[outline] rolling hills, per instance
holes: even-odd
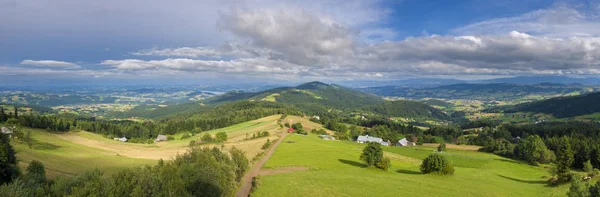
[[[533,97],[552,97],[571,94],[583,94],[600,90],[599,88],[577,84],[565,84],[543,83],[532,85],[522,85],[502,83],[493,83],[489,84],[458,84],[442,86],[430,88],[408,88],[396,86],[373,87],[359,89],[367,92],[383,96],[409,98],[414,99],[433,98],[456,99],[496,100],[529,99]]]
[[[563,118],[572,117],[596,113],[600,111],[600,105],[598,105],[598,101],[600,101],[600,93],[592,93],[584,95],[576,96],[560,97],[534,102],[520,104],[518,105],[512,106],[504,110],[504,111],[508,113],[519,112],[529,112],[551,114],[555,117],[559,118]]]

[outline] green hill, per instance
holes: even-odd
[[[457,99],[497,100],[506,100],[521,99],[534,96],[550,97],[554,97],[558,95],[577,94],[583,94],[591,92],[598,91],[598,88],[579,84],[562,84],[544,83],[532,85],[523,85],[499,83],[491,84],[458,84],[427,88],[410,88],[395,86],[373,87],[360,89],[364,91],[383,96],[399,97],[415,99],[432,98]]]
[[[600,101],[600,93],[589,93],[591,94],[577,96],[559,97],[545,100],[541,101],[533,102],[516,105],[505,110],[505,112],[511,113],[516,112],[530,112],[551,114],[555,117],[559,118],[572,117],[600,112],[600,105],[598,105],[598,101]]]

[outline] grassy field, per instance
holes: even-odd
[[[61,174],[74,174],[95,168],[101,169],[108,175],[117,172],[121,169],[138,165],[155,164],[157,160],[162,159],[168,160],[179,154],[185,153],[189,147],[189,141],[194,140],[199,141],[200,134],[187,139],[180,139],[181,135],[176,135],[174,140],[150,144],[125,143],[106,138],[94,133],[83,131],[75,131],[63,133],[53,133],[38,129],[31,129],[35,143],[32,149],[21,143],[14,143],[18,158],[24,168],[31,160],[38,160],[45,164],[49,176],[54,177]],[[228,127],[205,132],[213,135],[219,132],[227,132],[228,140],[222,144],[211,144],[201,145],[206,147],[223,146],[227,149],[235,147],[244,151],[247,157],[251,159],[262,151],[261,146],[269,139],[274,142],[286,130],[278,126],[277,121],[282,115],[274,115]],[[306,128],[316,128],[321,125],[310,122],[304,118],[289,116],[287,121],[294,122],[302,122]],[[246,140],[246,134],[251,137],[254,133],[268,131],[271,136]]]
[[[434,151],[434,147],[384,147],[385,155],[392,159],[392,169],[385,171],[365,167],[358,158],[364,145],[351,142],[331,141],[322,140],[314,136],[303,136],[293,135],[288,137],[277,149],[265,167],[275,169],[279,167],[304,166],[311,170],[269,175],[261,177],[261,185],[252,196],[397,196],[401,195],[416,196],[565,196],[568,186],[552,187],[546,186],[547,169],[532,166],[491,154],[465,150],[449,150],[444,153],[457,169],[454,176],[425,175],[420,173],[419,165],[422,160]]]
[[[96,168],[102,170],[107,174],[112,174],[118,171],[122,168],[148,164],[156,164],[155,160],[131,158],[118,155],[114,153],[100,149],[72,142],[62,138],[58,135],[37,129],[31,129],[35,142],[32,150],[26,144],[18,143],[13,144],[17,152],[17,157],[23,170],[31,160],[38,160],[44,163],[48,176],[53,177],[61,174],[70,175],[80,173],[87,170]]]

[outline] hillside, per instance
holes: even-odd
[[[316,108],[329,109],[333,108],[339,110],[355,109],[363,106],[375,104],[383,102],[383,99],[377,96],[336,85],[319,82],[310,82],[294,87],[281,87],[254,93],[248,93],[237,91],[231,92],[215,97],[206,100],[205,103],[210,104],[243,100],[267,101],[293,105],[302,108]]]
[[[598,101],[600,101],[600,93],[591,93],[586,95],[563,97],[554,98],[541,101],[534,102],[521,104],[511,107],[504,111],[510,113],[515,112],[530,112],[551,114],[555,117],[560,118],[572,117],[600,112],[600,105],[598,105]]]
[[[425,118],[441,120],[451,120],[450,116],[442,111],[431,106],[420,102],[412,101],[398,100],[400,101],[391,101],[378,104],[366,107],[364,111],[370,111],[383,116],[392,117],[415,118]]]
[[[576,94],[583,94],[600,90],[596,87],[585,86],[580,84],[563,84],[545,83],[530,85],[504,84],[494,83],[492,84],[458,84],[429,88],[408,88],[397,86],[390,86],[378,87],[362,88],[363,91],[383,96],[399,97],[415,99],[432,98],[457,99],[495,100],[525,99],[529,97],[551,97],[559,95]]]

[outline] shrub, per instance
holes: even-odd
[[[215,140],[218,142],[225,142],[227,139],[227,134],[224,132],[220,132],[216,134]]]
[[[437,148],[438,152],[441,152],[446,151],[446,144],[444,143],[440,143],[440,144]]]
[[[168,140],[171,141],[169,140],[174,140],[174,137],[172,136],[167,136],[167,140]]]
[[[195,140],[191,140],[189,143],[189,146],[194,146],[196,142]]]
[[[210,134],[206,133],[201,137],[201,140],[205,143],[212,142],[213,140],[212,136]]]
[[[589,176],[593,176],[593,170],[594,170],[590,160],[587,160],[587,161],[583,163],[583,169],[587,174]]]
[[[434,173],[446,175],[451,175],[454,173],[454,169],[450,162],[446,159],[443,155],[434,153],[434,154],[429,155],[422,163],[420,167],[420,171],[426,174],[430,173]]]
[[[267,139],[267,140],[264,145],[260,148],[264,150],[265,150],[269,148],[271,146],[271,142],[270,139]]]
[[[153,141],[155,140],[149,139],[145,142],[148,144],[151,144],[155,142]]]
[[[256,190],[260,185],[261,181],[259,180],[261,180],[260,175],[257,176],[252,178],[252,183],[251,192],[257,191]]]
[[[380,169],[385,170],[387,171],[391,166],[391,160],[389,158],[385,157],[380,160],[380,161],[375,164],[376,167]]]
[[[185,139],[192,137],[192,135],[191,134],[186,132],[186,133],[183,134],[180,139],[182,140]]]

